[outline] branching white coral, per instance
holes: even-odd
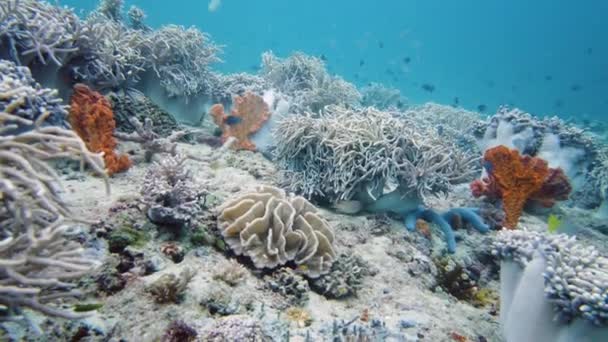
[[[274,154],[283,170],[284,182],[290,190],[311,197],[320,197],[331,201],[348,200],[365,191],[373,198],[400,188],[404,190],[404,194],[412,193],[423,199],[426,195],[447,191],[452,184],[469,180],[476,172],[476,159],[437,134],[424,123],[403,117],[398,118],[389,113],[370,108],[362,110],[352,110],[336,106],[329,106],[318,119],[308,115],[288,116],[279,123],[275,131],[276,149]]]
[[[267,52],[262,55],[262,75],[274,88],[291,97],[292,109],[298,112],[310,111],[315,113],[321,110],[326,106],[331,105],[358,106],[361,99],[361,95],[355,86],[336,76],[329,75],[321,59],[298,52],[285,59],[278,58],[271,52]]]
[[[0,225],[2,229],[0,233],[0,306],[16,311],[25,306],[49,315],[71,318],[79,317],[75,313],[61,309],[53,304],[62,299],[77,295],[73,281],[91,270],[96,261],[85,258],[79,244],[69,240],[66,236],[74,227],[68,207],[61,198],[58,176],[48,162],[60,159],[80,159],[83,167],[86,163],[97,173],[104,176],[107,187],[108,181],[103,169],[103,160],[100,155],[89,152],[84,143],[73,131],[53,126],[42,126],[47,115],[41,115],[35,122],[6,112],[0,112]],[[30,130],[16,134],[6,134],[21,125],[34,128]]]

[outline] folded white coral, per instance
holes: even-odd
[[[225,241],[236,254],[250,257],[257,268],[273,268],[293,261],[298,267],[298,271],[310,277],[314,278],[328,272],[335,258],[335,252],[333,246],[334,234],[328,223],[316,213],[316,208],[304,198],[299,196],[287,196],[283,190],[268,186],[260,186],[256,192],[246,194],[230,201],[223,205],[218,219],[220,228]]]

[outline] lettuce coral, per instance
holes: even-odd
[[[249,140],[249,136],[259,130],[262,126],[270,117],[270,111],[268,105],[265,103],[263,98],[250,92],[241,96],[235,96],[233,100],[233,109],[229,115],[224,112],[224,106],[221,104],[215,104],[210,109],[210,114],[213,118],[215,123],[219,126],[222,131],[222,142],[227,141],[229,137],[234,137],[237,141],[231,146],[238,150],[256,150],[255,144]]]
[[[560,168],[555,169],[549,168],[548,163],[540,158],[520,155],[518,151],[501,145],[487,150],[484,155],[484,166],[488,175],[482,179],[473,181],[470,186],[474,197],[484,196],[496,200],[501,199],[505,216],[504,226],[512,230],[516,227],[525,204],[529,201],[536,201],[547,207],[551,207],[556,201],[567,199],[572,189],[567,177]]]
[[[107,171],[111,175],[117,172],[124,171],[130,167],[131,163],[127,155],[117,155],[114,150],[117,144],[113,135],[115,127],[115,123],[110,103],[104,96],[99,93],[92,90],[84,84],[76,84],[74,87],[74,93],[71,98],[69,114],[68,118],[74,130],[85,142],[88,149],[94,152],[103,152]]]

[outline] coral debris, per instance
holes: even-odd
[[[110,103],[104,96],[99,93],[92,90],[84,84],[76,84],[70,101],[69,120],[73,128],[80,137],[85,141],[87,148],[93,152],[103,152],[107,171],[111,175],[115,173],[124,171],[130,167],[131,163],[127,155],[117,155],[115,151],[117,143],[113,136],[115,125]]]
[[[269,107],[260,96],[249,92],[242,96],[235,96],[233,100],[233,108],[229,116],[224,111],[224,106],[221,104],[215,104],[210,109],[210,113],[216,124],[222,129],[222,142],[227,141],[229,137],[235,137],[237,140],[233,147],[235,149],[255,150],[256,146],[249,140],[249,136],[253,133],[257,132],[270,117]],[[233,119],[237,123],[231,122]]]

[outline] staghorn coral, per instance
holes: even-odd
[[[163,137],[155,132],[152,119],[146,118],[143,124],[135,117],[132,117],[128,120],[135,129],[135,131],[131,133],[127,133],[115,132],[114,136],[120,140],[138,142],[144,150],[144,162],[151,162],[155,154],[162,153],[167,153],[173,156],[177,154],[177,142],[191,132],[184,130],[172,132],[169,136]]]
[[[261,323],[257,320],[249,316],[243,315],[233,315],[216,320],[209,328],[208,326],[201,334],[202,340],[212,342],[237,341],[269,342],[273,340],[263,329]]]
[[[265,277],[266,282],[265,286],[274,292],[278,293],[285,298],[288,304],[296,306],[305,306],[309,299],[309,286],[307,281],[303,277],[287,267],[282,267],[271,275]]]
[[[85,257],[83,248],[68,237],[77,227],[67,205],[60,196],[61,187],[57,174],[49,164],[50,161],[66,159],[81,159],[81,166],[89,165],[94,171],[103,176],[109,192],[109,183],[103,169],[103,161],[100,155],[89,152],[84,143],[74,132],[63,128],[43,125],[50,112],[40,115],[35,122],[3,110],[0,114],[0,228],[0,307],[17,314],[21,308],[27,307],[47,315],[68,318],[79,318],[80,314],[61,309],[54,304],[62,300],[80,295],[73,280],[89,272],[96,266],[96,262]],[[15,134],[6,134],[21,125],[33,129]]]
[[[270,117],[270,111],[268,106],[262,97],[249,92],[242,96],[235,96],[233,99],[233,108],[229,116],[224,112],[224,108],[222,104],[215,104],[210,109],[210,113],[214,120],[215,124],[219,126],[222,131],[222,142],[226,142],[229,137],[235,137],[237,141],[231,146],[235,149],[255,150],[255,145],[249,140],[249,136],[259,130],[262,126]]]
[[[316,212],[316,208],[302,197],[296,196],[287,196],[283,190],[268,186],[259,186],[255,192],[249,193],[229,201],[221,206],[218,218],[218,225],[227,244],[237,255],[244,255],[250,257],[257,268],[273,268],[293,261],[297,266],[297,271],[313,278],[328,272],[335,257],[335,253],[333,247],[334,235],[330,227]]]
[[[291,97],[292,110],[296,112],[305,112],[309,111],[316,113],[329,105],[357,106],[362,98],[355,86],[336,76],[329,75],[321,59],[298,52],[285,59],[278,58],[271,52],[265,52],[262,56],[262,67],[261,74],[272,87]]]
[[[68,118],[74,130],[85,142],[88,148],[94,152],[103,152],[105,164],[109,174],[111,175],[115,173],[124,171],[130,167],[131,163],[127,155],[117,155],[115,149],[117,144],[113,136],[115,127],[112,110],[109,101],[101,94],[93,91],[85,85],[81,84],[74,85],[74,93],[71,98],[70,103],[70,109]]]
[[[221,47],[213,43],[208,35],[193,27],[187,28],[175,25],[168,25],[150,33],[149,38],[150,42],[149,49],[151,68],[169,97],[190,96],[200,94],[212,95],[215,87],[215,77],[209,68],[210,64],[221,61],[217,55],[221,52]]]
[[[577,318],[582,318],[597,326],[608,326],[608,259],[592,246],[586,246],[577,242],[575,237],[570,237],[564,234],[555,234],[549,235],[530,231],[520,230],[518,231],[501,231],[493,245],[493,254],[497,256],[504,261],[514,261],[522,270],[533,266],[537,260],[542,260],[541,269],[544,288],[545,298],[552,304],[555,315],[554,320],[562,324],[570,323]]]
[[[70,68],[73,78],[93,86],[97,89],[116,88],[129,88],[135,86],[140,80],[144,72],[150,68],[150,51],[152,42],[150,37],[140,30],[129,29],[120,23],[108,19],[103,15],[95,13],[82,22],[83,28],[79,45],[81,52],[80,58],[76,59],[74,66]]]
[[[99,13],[103,15],[109,19],[118,22],[122,22],[122,13],[124,4],[124,0],[101,0],[96,10]]]
[[[157,162],[147,171],[141,191],[143,197],[143,201],[147,207],[147,216],[153,223],[183,227],[182,226],[190,224],[201,211],[200,199],[205,195],[206,191],[197,191],[191,181],[190,171],[184,165],[187,159],[186,156],[176,155],[174,156],[168,156]]]
[[[233,259],[222,262],[214,272],[212,277],[217,280],[220,280],[231,286],[235,286],[241,283],[248,273],[245,267],[244,267]]]
[[[401,94],[399,89],[389,88],[381,84],[372,82],[367,86],[361,89],[362,98],[361,100],[361,104],[366,107],[374,107],[380,110],[395,109],[400,109],[406,107],[408,101]]]
[[[356,296],[357,292],[363,287],[363,279],[369,273],[367,263],[357,256],[350,254],[341,254],[333,264],[330,272],[310,282],[312,289],[328,298],[343,298],[352,296]]]
[[[10,113],[26,120],[24,121],[15,121],[10,124],[16,125],[15,130],[20,130],[30,128],[24,126],[24,122],[34,121],[43,115],[45,116],[43,123],[53,125],[64,126],[67,112],[62,104],[62,100],[57,95],[57,91],[41,87],[32,77],[30,70],[26,67],[21,67],[9,61],[0,60],[0,111]],[[5,130],[5,134],[11,132]],[[8,127],[2,127],[6,130]]]
[[[149,31],[152,29],[147,26],[144,22],[146,15],[144,11],[140,8],[134,5],[132,5],[127,12],[127,16],[129,20],[129,25],[132,29],[145,31]]]
[[[363,192],[375,199],[399,189],[403,196],[411,194],[423,199],[429,194],[447,192],[453,184],[471,179],[476,172],[474,165],[477,161],[473,156],[457,148],[431,130],[422,123],[403,117],[396,118],[389,113],[370,108],[357,110],[329,106],[320,118],[302,115],[285,117],[277,126],[275,133],[276,148],[275,157],[282,170],[283,183],[290,190],[308,197],[319,197],[332,203],[344,200],[356,199]]]
[[[20,65],[33,65],[34,60],[44,65],[52,63],[56,66],[61,66],[69,55],[79,50],[78,42],[81,31],[81,27],[79,19],[71,10],[52,5],[45,1],[27,0],[5,0],[0,5],[0,45],[1,49],[0,56],[11,60]]]
[[[521,156],[517,150],[508,148],[504,146],[498,146],[485,151],[484,160],[487,176],[470,184],[473,195],[477,197],[484,195],[494,200],[501,199],[505,217],[504,226],[513,230],[517,225],[520,216],[526,203],[530,200],[535,200],[546,206],[552,206],[555,201],[567,199],[571,189],[567,178],[560,169],[549,169],[547,162],[539,158],[527,156]]]
[[[161,136],[168,136],[174,131],[180,130],[178,124],[175,118],[168,112],[164,110],[157,105],[149,98],[143,94],[138,92],[131,92],[124,94],[114,92],[106,95],[112,106],[116,123],[116,128],[115,132],[128,133],[134,132],[137,128],[131,123],[132,118],[136,118],[139,122],[144,122],[148,119],[152,120],[152,127],[153,132]]]
[[[148,286],[147,286],[146,290],[153,298],[155,302],[159,304],[178,303],[182,298],[184,293],[187,288],[188,284],[194,275],[194,272],[187,268],[184,268],[178,275],[171,273],[164,274],[162,275]]]
[[[161,338],[159,342],[194,342],[198,334],[195,329],[191,327],[183,321],[177,320],[170,323],[167,327],[165,332]]]
[[[310,313],[306,310],[302,308],[298,307],[292,307],[285,309],[285,315],[287,320],[295,324],[299,328],[303,328],[311,325],[313,320]]]

